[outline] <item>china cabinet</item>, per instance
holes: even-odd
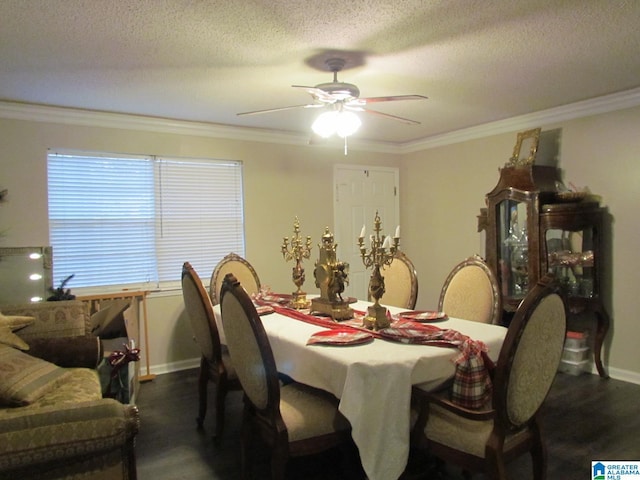
[[[610,320],[602,301],[602,238],[604,211],[596,197],[579,192],[565,192],[563,187],[559,169],[553,166],[508,164],[500,170],[500,178],[493,190],[486,195],[486,208],[480,211],[478,230],[486,232],[486,261],[495,274],[499,282],[506,319],[510,318],[530,288],[547,272],[554,273],[563,286],[570,316],[591,311],[597,320],[594,338],[594,357],[598,374],[606,376],[601,359],[601,347],[609,327]]]

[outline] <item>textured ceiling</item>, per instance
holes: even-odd
[[[429,100],[376,103],[375,110],[420,121],[416,126],[367,115],[357,138],[402,143],[630,89],[640,86],[640,0],[365,0],[312,2],[304,0],[0,0],[0,100],[133,114],[291,132],[308,132],[318,110],[298,109],[253,116],[236,116],[240,112],[310,103],[311,97],[303,90],[291,88],[291,84],[310,85],[331,81],[331,73],[321,70],[323,60],[336,53],[349,63],[338,79],[358,85],[363,97],[410,94],[426,95]]]

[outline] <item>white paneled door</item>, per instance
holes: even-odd
[[[377,210],[382,221],[382,234],[393,235],[399,222],[399,172],[397,168],[344,165],[336,165],[334,169],[334,239],[338,243],[337,252],[338,259],[349,263],[349,284],[345,291],[347,295],[362,299],[367,298],[368,283],[371,270],[366,270],[362,261],[357,241],[363,225],[365,226],[365,246],[369,248],[369,235],[373,233],[375,215]]]

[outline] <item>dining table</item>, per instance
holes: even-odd
[[[365,329],[355,329],[354,342],[322,343],[323,336],[330,340],[335,323],[331,319],[314,316],[282,306],[276,306],[260,317],[271,346],[278,371],[297,381],[332,393],[339,401],[338,410],[350,421],[352,438],[358,449],[362,466],[369,480],[397,480],[406,468],[410,449],[411,409],[412,387],[433,390],[453,377],[456,370],[454,360],[461,351],[450,346],[413,343],[401,338],[391,339],[373,335],[364,340]],[[486,346],[488,358],[496,362],[507,331],[505,327],[450,317],[444,312],[427,321],[433,327],[459,333]],[[353,299],[351,306],[357,317],[367,311],[370,302]],[[407,311],[396,307],[387,307],[392,321],[404,318]],[[221,343],[225,344],[219,305],[215,305],[214,311],[221,338]],[[339,324],[357,325],[357,319]]]

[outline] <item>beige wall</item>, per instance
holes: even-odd
[[[552,148],[545,161],[559,164],[565,183],[571,182],[579,188],[588,186],[591,191],[602,196],[602,204],[608,208],[612,222],[609,246],[610,270],[605,283],[609,298],[612,327],[605,343],[603,357],[611,376],[640,383],[640,350],[637,346],[640,330],[637,314],[640,309],[640,295],[635,291],[640,265],[640,250],[637,245],[638,231],[636,220],[640,198],[640,107],[563,122],[559,124],[541,125],[543,132],[552,132],[558,141],[557,152]],[[516,136],[515,132],[474,140],[406,155],[401,161],[401,219],[404,237],[404,249],[413,259],[419,274],[420,288],[418,308],[432,308],[436,305],[442,280],[453,266],[465,257],[481,251],[480,235],[475,234],[479,209],[484,206],[484,197],[496,184],[499,178],[498,170],[511,154]],[[590,327],[589,319],[585,318],[579,326]]]
[[[332,180],[334,164],[347,162],[371,165],[394,166],[397,159],[388,154],[358,152],[352,149],[346,159],[341,148],[281,145],[183,135],[155,133],[110,128],[86,127],[16,120],[0,119],[0,187],[9,189],[9,199],[0,209],[0,227],[6,234],[0,241],[1,246],[48,245],[46,158],[48,148],[79,149],[122,153],[230,159],[244,161],[246,256],[259,273],[262,283],[278,291],[292,291],[291,264],[284,261],[280,252],[282,237],[291,234],[294,217],[298,216],[302,223],[302,233],[318,238],[327,226],[333,226],[333,197]],[[192,341],[179,290],[171,294],[152,295],[149,300],[149,362],[153,371],[162,372],[170,369],[197,365],[198,350]],[[207,286],[212,272],[198,272]],[[308,291],[312,284],[307,280]]]
[[[484,197],[497,183],[500,168],[511,154],[517,131],[406,154],[359,152],[352,148],[346,158],[340,149],[225,140],[193,135],[182,135],[98,127],[86,127],[40,122],[0,119],[0,188],[9,188],[9,201],[0,208],[0,225],[6,234],[0,241],[1,246],[47,245],[48,241],[46,194],[46,152],[48,147],[176,156],[226,158],[244,161],[247,258],[255,265],[263,283],[281,292],[291,289],[290,265],[283,261],[278,250],[282,237],[291,231],[293,216],[299,216],[303,224],[303,233],[319,236],[325,225],[333,226],[332,185],[333,166],[337,163],[392,166],[400,166],[401,218],[404,249],[414,261],[420,278],[419,308],[435,308],[443,279],[456,262],[474,253],[482,253],[481,237],[476,231],[478,210],[484,206]],[[551,125],[540,125],[545,132],[553,131],[559,140],[556,162],[563,170],[567,180],[601,195],[613,218],[611,279],[613,327],[604,357],[612,376],[640,383],[640,350],[635,345],[640,334],[636,314],[640,309],[639,296],[634,290],[640,256],[635,245],[636,226],[633,218],[640,200],[640,137],[640,107]],[[179,291],[172,295],[153,295],[149,303],[149,348],[152,373],[196,365],[198,353],[192,342]],[[207,284],[211,272],[200,272]]]

